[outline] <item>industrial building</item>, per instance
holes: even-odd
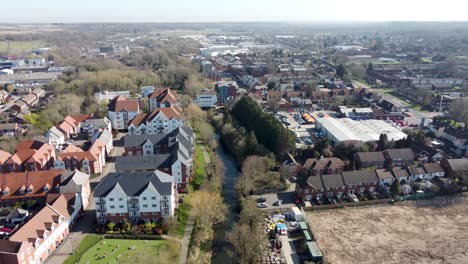
[[[329,117],[322,118],[317,118],[316,123],[316,128],[320,129],[331,142],[333,144],[337,144],[342,142],[347,143],[352,143],[373,142],[378,141],[381,134],[386,134],[389,141],[396,141],[405,138],[408,136],[399,129],[384,121],[380,120],[362,120],[358,121],[347,118],[340,118],[340,119]]]

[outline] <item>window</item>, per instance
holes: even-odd
[[[119,201],[123,201],[123,198],[118,198]]]
[[[114,198],[109,198],[109,201],[114,201]]]
[[[146,208],[149,206],[146,204],[144,204],[143,207]]]
[[[156,204],[152,204],[152,207],[157,207],[157,205]]]
[[[124,208],[124,206],[122,205],[120,205],[119,208]]]
[[[143,200],[147,200],[147,197],[143,197]]]
[[[110,208],[113,209],[116,207],[113,205],[111,205]]]
[[[152,196],[154,197],[151,197],[152,200],[156,200],[156,197]]]

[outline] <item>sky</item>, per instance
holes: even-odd
[[[4,2],[1,7],[0,23],[32,23],[117,22],[217,22],[252,21],[325,21],[468,21],[468,0],[319,0],[233,0],[229,1],[221,0],[9,0]]]

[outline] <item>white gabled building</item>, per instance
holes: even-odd
[[[179,127],[184,125],[184,120],[182,114],[182,109],[177,106],[172,106],[164,108],[158,108],[154,109],[151,113],[147,114],[140,114],[136,116],[129,122],[128,129],[129,135],[154,134],[165,134],[169,133],[175,129]]]
[[[139,102],[135,99],[128,99],[119,95],[110,102],[109,107],[108,117],[111,122],[112,129],[117,130],[122,130],[127,129],[129,120],[131,120],[140,113]]]
[[[146,221],[156,221],[161,218],[167,218],[173,216],[177,205],[177,192],[175,184],[171,176],[161,171],[157,170],[155,171],[110,173],[98,184],[94,192],[94,199],[96,206],[96,215],[98,223],[105,223],[109,221],[122,222],[129,219],[132,223],[137,223],[141,220]]]

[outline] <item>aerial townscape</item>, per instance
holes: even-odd
[[[381,12],[361,2],[345,12],[337,6],[310,14],[275,0],[269,4],[248,3],[243,0],[229,12],[216,13],[208,0],[199,3],[144,3],[136,8],[126,1],[83,3],[84,7],[44,0],[45,7],[22,1],[6,6],[6,16],[0,19],[0,264],[189,263],[246,264],[460,263],[468,263],[468,79],[468,17],[459,16],[466,6],[444,18],[431,1],[417,11],[411,2],[407,11],[385,4],[392,16],[356,18],[354,13]],[[256,13],[284,14],[285,23]],[[311,9],[312,4],[301,0],[304,9]],[[318,10],[332,4],[315,5]],[[428,14],[416,17],[413,11]]]

